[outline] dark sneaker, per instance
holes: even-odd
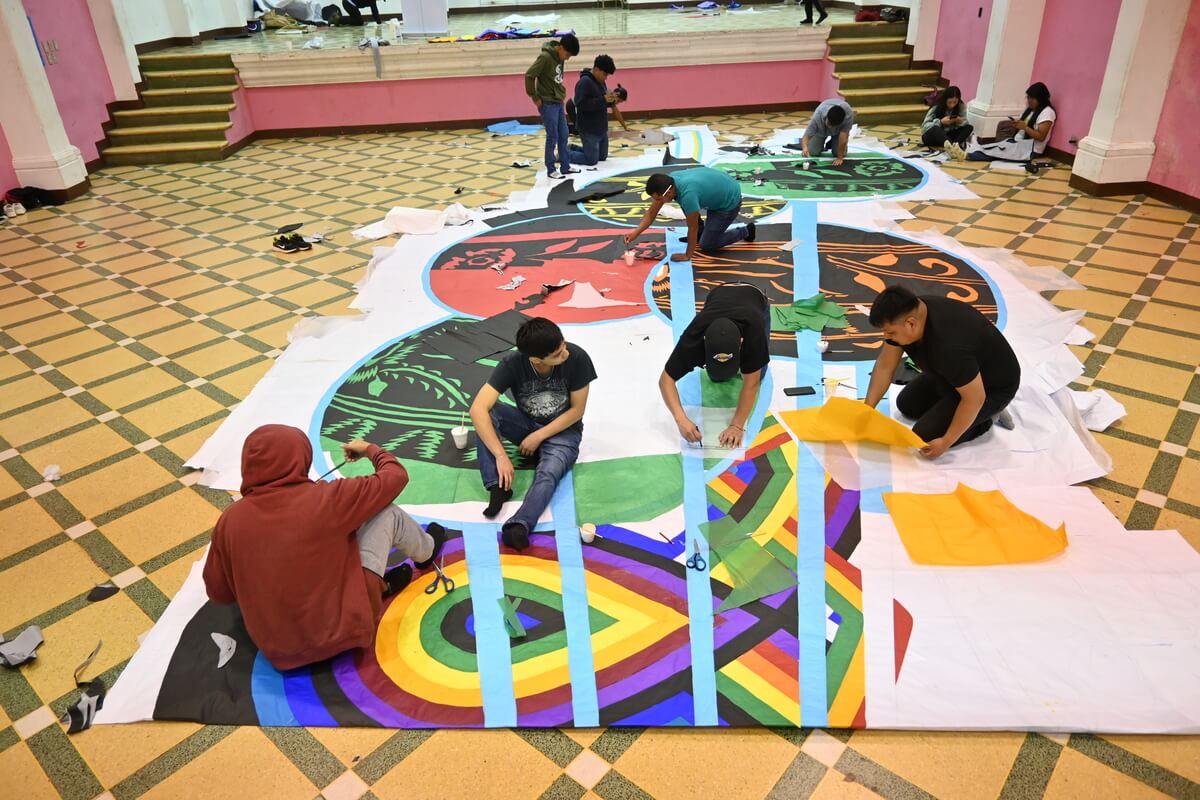
[[[501,541],[509,548],[519,551],[526,549],[529,545],[529,536],[528,531],[523,523],[515,522],[505,523],[502,529]]]
[[[277,238],[273,242],[273,248],[278,251],[286,253],[295,253],[298,249],[291,240],[291,237],[282,236]]]
[[[434,545],[431,557],[427,560],[419,562],[413,562],[418,569],[428,569],[439,558],[446,540],[446,531],[441,525],[435,522],[430,522],[426,528],[426,532],[432,537]]]
[[[756,223],[752,221],[746,224],[746,234],[745,241],[751,243],[755,242],[756,238]]]
[[[395,595],[401,591],[410,584],[413,576],[413,567],[407,563],[404,563],[383,575],[387,587],[384,592],[383,597],[389,597]]]
[[[298,234],[293,234],[288,237],[289,242],[293,245],[296,250],[305,251],[312,250],[312,244],[304,240],[304,238]]]

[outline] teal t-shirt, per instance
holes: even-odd
[[[738,182],[727,173],[705,167],[699,167],[672,173],[676,189],[676,199],[685,214],[692,214],[702,210],[728,212],[738,208],[742,200],[742,194]]]

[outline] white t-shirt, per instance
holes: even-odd
[[[1033,150],[1035,154],[1043,154],[1050,138],[1053,128],[1053,124],[1056,120],[1056,113],[1053,107],[1048,106],[1038,115],[1036,123],[1032,127],[1040,126],[1044,122],[1052,122],[1050,130],[1045,138],[1040,141],[1036,140],[1033,141]],[[1013,138],[1018,141],[1029,138],[1023,130],[1017,132]]]

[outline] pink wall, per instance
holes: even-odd
[[[1200,199],[1200,134],[1200,92],[1195,77],[1200,74],[1200,0],[1193,0],[1174,65],[1155,139],[1156,151],[1148,178],[1152,182]]]
[[[46,73],[69,140],[80,150],[85,162],[98,158],[97,142],[105,137],[101,125],[110,118],[105,105],[114,101],[115,97],[86,0],[24,0],[24,8],[32,20],[39,41],[56,40],[59,50],[57,64],[46,64]]]
[[[236,105],[234,110],[230,112],[231,127],[226,130],[226,141],[231,144],[239,142],[251,134],[254,130],[254,125],[245,88],[240,88],[233,93],[232,99]]]
[[[964,100],[969,101],[975,97],[978,87],[992,8],[992,0],[943,0],[940,9],[937,33],[934,50],[934,59],[942,63],[942,77],[961,89]]]
[[[1032,74],[1033,81],[1041,81],[1049,88],[1057,117],[1048,145],[1073,154],[1077,148],[1067,140],[1073,137],[1079,139],[1087,135],[1099,97],[1122,0],[1055,0],[1046,4]]]
[[[535,116],[533,107],[524,94],[521,75],[488,76],[244,89],[244,96],[255,130],[270,130],[492,119]],[[780,103],[818,102],[831,69],[829,61],[817,60],[620,70],[615,77],[630,91],[630,101],[622,108],[629,111],[765,105]],[[574,76],[567,83],[574,86]]]
[[[12,163],[12,155],[5,135],[2,129],[0,129],[0,195],[7,191],[20,185],[16,176]]]

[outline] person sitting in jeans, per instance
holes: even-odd
[[[755,223],[751,221],[744,226],[730,227],[741,211],[742,195],[738,182],[725,172],[706,167],[695,167],[668,174],[656,173],[647,180],[645,191],[652,201],[637,228],[624,234],[626,243],[631,243],[654,222],[663,205],[672,201],[678,202],[688,222],[687,252],[672,254],[673,261],[690,261],[697,249],[711,254],[740,241],[754,242],[756,236]],[[701,223],[701,210],[707,210],[707,218]]]
[[[525,91],[539,110],[546,131],[545,160],[548,177],[556,180],[580,170],[571,167],[568,143],[568,129],[564,106],[565,89],[563,68],[566,60],[579,53],[580,45],[576,36],[568,33],[543,45],[538,57],[525,73]],[[555,167],[555,150],[561,170]]]
[[[580,137],[582,146],[570,145],[570,162],[590,167],[608,159],[609,140],[608,133],[608,110],[611,106],[620,123],[627,128],[617,105],[624,99],[617,91],[609,92],[605,82],[616,70],[615,63],[610,56],[602,54],[596,57],[592,68],[582,70],[574,91],[573,103],[576,129]],[[572,115],[569,107],[568,116]]]
[[[502,526],[502,543],[519,551],[529,546],[529,536],[563,476],[571,469],[578,456],[590,383],[597,378],[591,359],[582,348],[566,342],[559,327],[548,319],[537,317],[523,323],[516,334],[517,351],[506,354],[476,396],[469,411],[478,436],[477,455],[483,484],[489,493],[489,504],[483,513],[488,519],[494,518],[512,495],[514,467],[501,438],[518,445],[522,455],[539,457],[534,476],[521,507]],[[504,392],[510,392],[515,406],[500,401]]]
[[[965,151],[962,146],[969,140],[974,128],[966,122],[965,107],[958,87],[949,86],[942,92],[937,101],[928,111],[922,124],[922,144],[933,149],[944,150],[957,160],[965,160]]]

